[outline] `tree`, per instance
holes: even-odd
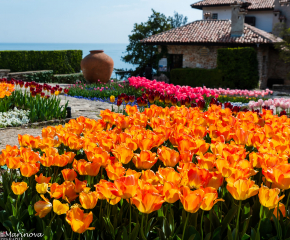
[[[181,14],[176,13],[178,12],[174,12],[174,16],[173,17],[169,17],[169,18],[172,28],[175,28],[180,27],[186,24],[188,20],[188,19],[185,15],[185,17]]]
[[[275,27],[275,31],[279,33],[280,37],[284,40],[281,42],[279,42],[275,44],[275,48],[279,50],[280,56],[280,57],[285,63],[289,63],[290,61],[290,27],[288,30],[285,26],[285,24],[280,24]],[[289,74],[289,79],[290,77],[290,72]]]
[[[131,74],[136,75],[144,76],[145,69],[148,64],[152,65],[153,70],[157,70],[158,66],[158,61],[160,57],[160,54],[158,54],[158,47],[153,45],[146,45],[141,43],[140,40],[144,39],[152,35],[160,33],[171,29],[170,20],[165,15],[155,11],[152,8],[152,13],[150,17],[149,15],[148,21],[140,24],[135,23],[131,35],[129,35],[129,44],[126,48],[126,55],[121,58],[125,62],[133,64],[138,65],[137,69]]]

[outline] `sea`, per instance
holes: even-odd
[[[125,55],[126,47],[129,44],[123,43],[112,43],[114,44],[108,43],[0,43],[0,50],[83,50],[83,58],[88,55],[90,50],[102,50],[113,59],[114,63],[114,68],[119,69],[123,68],[124,69],[133,69],[137,66],[121,61],[121,57]],[[116,78],[115,71],[114,71],[111,77]]]

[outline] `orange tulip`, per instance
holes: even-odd
[[[219,201],[225,201],[222,199],[216,199],[218,198],[218,194],[216,189],[215,188],[207,187],[208,188],[201,189],[204,193],[203,200],[201,204],[200,208],[205,211],[210,211],[214,205],[215,204]]]
[[[121,177],[114,182],[119,192],[120,197],[124,199],[126,199],[134,197],[137,193],[137,189],[138,185],[137,184],[137,180],[134,175],[131,175],[127,176]]]
[[[97,192],[91,192],[89,193],[81,192],[79,196],[79,199],[81,204],[83,208],[88,209],[93,209],[96,205],[98,200],[98,196]]]
[[[11,188],[14,194],[17,195],[22,195],[28,188],[27,183],[25,182],[14,182],[13,180],[13,184],[12,182]]]
[[[44,201],[39,201],[34,204],[34,208],[36,212],[35,216],[39,216],[41,218],[45,217],[52,209],[52,205],[49,201],[49,200],[44,197],[44,195],[41,195],[41,197],[42,197]]]
[[[173,168],[168,167],[166,168],[159,168],[157,173],[156,174],[156,175],[159,179],[160,183],[163,184],[166,182],[171,182],[177,185],[179,185],[180,181],[181,181],[181,177],[179,173],[174,170]]]
[[[113,150],[112,151],[113,155],[123,164],[128,164],[130,162],[134,155],[133,151],[125,146],[121,145],[119,145]]]
[[[135,178],[138,179],[139,179],[142,173],[140,172],[136,172],[136,171],[129,168],[126,172],[125,176],[134,175]]]
[[[157,185],[159,183],[159,179],[152,170],[148,170],[144,171],[143,169],[141,179],[144,181],[153,185]]]
[[[178,186],[171,182],[165,182],[162,191],[162,195],[164,196],[164,200],[169,203],[173,203],[179,200],[180,192],[180,190]]]
[[[20,160],[20,157],[7,157],[6,160],[6,164],[9,169],[16,169],[20,168],[21,164],[22,164]]]
[[[40,137],[34,137],[30,135],[24,134],[26,135],[22,135],[18,134],[18,141],[20,146],[23,147],[29,147],[35,149],[37,149],[38,148],[41,141]]]
[[[94,185],[98,194],[99,199],[116,199],[114,198],[119,197],[119,193],[117,188],[116,187],[114,183],[106,181],[106,180],[101,179],[99,183],[95,185]]]
[[[59,185],[58,183],[53,183],[50,187],[50,193],[49,191],[50,197],[58,199],[62,197],[64,192],[64,190],[63,185]]]
[[[156,157],[156,153],[152,153],[151,151],[147,150],[143,150],[139,153],[141,154],[135,154],[135,155],[132,160],[137,169],[149,169],[157,162],[158,158]]]
[[[87,182],[86,180],[82,181],[81,181],[76,178],[75,179],[75,192],[78,193],[82,192],[86,188]]]
[[[212,176],[209,181],[207,185],[206,186],[206,187],[210,187],[214,188],[218,190],[219,188],[220,187],[221,187],[223,183],[223,179],[222,174],[216,171],[217,172],[210,172]]]
[[[58,200],[54,199],[53,202],[53,211],[58,215],[66,214],[69,209],[69,205],[67,204],[63,204]]]
[[[204,187],[208,185],[209,182],[212,177],[212,175],[208,170],[204,169],[200,169],[196,167],[191,169],[187,172],[188,183],[186,184],[191,188],[199,189],[200,187]]]
[[[40,184],[43,183],[49,183],[49,182],[51,178],[52,177],[47,177],[43,176],[42,172],[39,176],[35,175],[35,181]]]
[[[65,200],[70,203],[71,202],[77,198],[79,196],[76,193],[75,189],[75,185],[74,183],[69,181],[66,181],[62,184],[63,188],[63,194],[62,198]]]
[[[281,211],[282,215],[282,217],[280,213],[279,211],[279,213],[279,220],[284,217],[286,217],[286,209],[284,204],[283,203],[279,203],[279,209],[280,212]],[[274,215],[277,219],[277,212],[278,206],[276,207],[275,208],[273,212]],[[272,218],[271,219],[272,221]]]
[[[215,155],[211,153],[207,153],[204,155],[201,154],[201,155],[197,157],[198,162],[198,166],[201,168],[209,170],[211,170],[215,167],[214,166],[216,159],[216,155]]]
[[[267,207],[267,208],[272,209],[277,207],[279,201],[283,199],[285,195],[279,197],[280,190],[278,188],[272,189],[270,189],[262,184],[261,183],[261,187],[259,190],[259,200],[262,206]]]
[[[278,187],[281,189],[282,189],[286,190],[290,188],[290,164],[282,164],[272,168],[264,169],[262,170],[263,174],[267,180],[268,181],[273,183]]]
[[[163,163],[166,167],[174,167],[179,161],[179,153],[176,151],[167,147],[163,146],[157,150],[158,156],[158,157]]]
[[[135,197],[132,198],[132,202],[137,208],[140,212],[148,214],[154,211],[156,211],[160,209],[164,201],[164,197],[157,193],[152,191],[153,190],[140,190]]]
[[[112,164],[114,165],[109,165],[106,167],[106,171],[109,179],[111,180],[115,180],[120,178],[121,177],[125,175],[125,171],[126,171],[124,167],[123,168],[122,163],[118,162],[116,163]]]
[[[80,175],[84,175],[95,176],[99,173],[100,167],[101,165],[99,163],[95,162],[91,163],[92,162],[88,162],[83,159],[78,160],[80,161],[74,161],[73,165],[75,169],[76,170],[77,170]]]
[[[77,177],[77,173],[72,169],[64,169],[60,172],[62,172],[63,177],[65,181],[75,181],[73,180]]]
[[[180,194],[180,200],[183,206],[185,211],[192,213],[196,213],[199,209],[202,203],[203,199],[203,191],[198,190],[192,191],[187,187],[183,187],[181,191],[182,194]]]
[[[234,199],[239,200],[245,200],[259,193],[259,189],[258,185],[255,185],[255,182],[251,180],[248,180],[240,179],[234,182],[228,182],[226,189],[230,192]]]
[[[35,174],[39,171],[40,165],[39,163],[34,164],[26,163],[22,163],[20,167],[20,169],[22,176],[26,177],[30,177]]]
[[[73,231],[78,233],[80,234],[86,231],[87,230],[93,230],[96,228],[92,227],[89,227],[89,226],[93,220],[93,214],[92,212],[88,213],[84,213],[84,211],[77,207],[75,207],[68,211],[66,215],[66,220],[71,226]]]

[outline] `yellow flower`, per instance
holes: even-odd
[[[111,95],[110,98],[110,102],[113,103],[115,102],[115,96]]]
[[[56,214],[60,215],[62,214],[66,214],[66,213],[69,209],[69,205],[67,204],[63,204],[58,200],[54,199],[53,202],[53,210]]]
[[[14,194],[17,195],[22,195],[28,188],[27,183],[25,182],[13,182],[11,188]]]
[[[36,185],[36,189],[39,194],[45,194],[46,193],[48,188],[48,184],[46,183],[40,183],[42,184],[37,183]]]

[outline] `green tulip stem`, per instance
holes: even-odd
[[[264,213],[264,209],[263,205],[261,205],[262,213],[260,217],[259,223],[258,225],[257,234],[260,230],[260,227],[261,221],[263,217]],[[257,236],[257,235],[256,234],[256,236]]]
[[[131,236],[131,210],[132,206],[131,205],[131,201],[130,200],[132,199],[129,199],[129,233]]]
[[[143,224],[144,220],[144,215],[146,214],[142,214],[141,228],[141,236],[143,240],[147,240],[144,234]]]
[[[288,216],[288,207],[290,195],[290,191],[288,194],[286,205],[286,220]]]
[[[17,205],[20,198],[20,195],[18,195],[16,201],[16,214],[15,212],[16,216],[18,211],[17,209]]]
[[[202,240],[203,240],[203,223],[202,225],[203,222],[204,212],[202,209],[201,222],[201,236]]]
[[[190,214],[188,211],[186,219],[183,230],[182,239],[183,240],[184,240],[184,237],[187,224],[189,219],[189,214]]]
[[[48,226],[50,226],[53,220],[56,216],[58,214],[55,213],[50,222]]]
[[[235,240],[239,239],[238,238],[239,232],[239,221],[240,213],[241,205],[242,201],[240,199],[239,203],[238,214],[237,218],[236,229]]]

